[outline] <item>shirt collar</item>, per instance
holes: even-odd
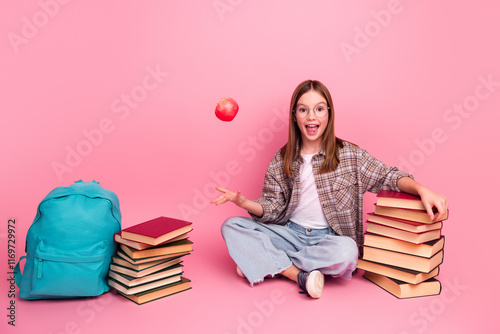
[[[298,147],[297,146],[296,153],[297,159],[296,159],[299,163],[303,163],[303,159],[300,153],[300,151]],[[325,156],[325,152],[323,147],[321,147],[319,152],[314,155]]]

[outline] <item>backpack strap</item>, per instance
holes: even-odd
[[[26,256],[22,256],[17,263],[14,270],[14,278],[17,286],[20,287],[21,282],[22,278],[22,272],[21,274],[20,263],[21,261],[26,258]]]

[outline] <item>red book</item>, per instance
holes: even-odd
[[[419,196],[412,195],[407,193],[388,190],[381,190],[377,195],[377,200],[376,204],[380,206],[384,206],[402,208],[408,209],[425,210],[425,208]]]
[[[168,240],[175,238],[192,230],[191,223],[183,220],[165,217],[159,217],[124,229],[121,231],[121,237],[128,240],[135,241],[151,245],[158,245]]]

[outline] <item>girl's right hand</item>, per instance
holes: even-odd
[[[216,187],[216,190],[223,193],[222,195],[215,199],[210,202],[213,204],[218,205],[223,204],[229,201],[234,203],[235,204],[240,207],[242,207],[246,200],[246,198],[245,197],[241,195],[241,191],[235,192],[237,193],[228,190],[221,187]]]

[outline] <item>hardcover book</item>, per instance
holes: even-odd
[[[410,209],[423,210],[425,211],[425,208],[419,196],[414,195],[402,192],[398,192],[389,190],[381,190],[377,195],[377,200],[376,205],[383,206],[402,208]]]
[[[157,260],[138,264],[133,264],[127,260],[126,260],[117,254],[117,255],[112,257],[112,263],[138,271],[141,270],[154,266],[163,262],[170,260],[170,258]],[[122,253],[122,255],[126,255],[124,254]],[[132,261],[131,258],[130,261]]]
[[[358,269],[360,269],[378,274],[396,279],[405,282],[413,284],[417,284],[436,276],[439,274],[440,270],[439,265],[428,273],[421,272],[404,268],[373,262],[362,259],[358,259]]]
[[[191,223],[186,221],[167,217],[159,217],[124,229],[123,229],[120,236],[124,239],[138,242],[156,246],[164,242],[177,237],[192,230]]]
[[[443,236],[439,239],[420,244],[417,244],[383,236],[370,233],[365,233],[364,245],[367,246],[389,250],[419,256],[430,258],[444,247],[445,236]]]
[[[363,259],[365,260],[394,266],[418,271],[428,273],[443,262],[443,249],[430,258],[423,257],[407,254],[386,250],[365,246],[363,248],[364,252]]]
[[[135,294],[127,295],[119,291],[120,294],[129,299],[140,305],[154,300],[175,294],[186,290],[191,289],[191,281],[185,277],[181,277],[181,280],[177,282],[163,286],[150,290],[145,291]]]
[[[176,257],[182,256],[190,254],[190,252],[181,252],[173,254],[169,254],[157,256],[147,257],[145,258],[133,259],[126,254],[126,253],[119,249],[117,252],[117,256],[135,266],[136,265],[144,265],[151,262],[156,261],[175,258]]]
[[[126,254],[132,259],[141,259],[161,256],[168,255],[172,256],[177,253],[186,252],[192,251],[192,242],[187,239],[182,240],[157,246],[155,247],[142,250],[136,250],[122,244],[120,246],[121,250]]]
[[[376,274],[371,272],[365,272],[364,277],[396,297],[401,299],[406,298],[418,297],[435,295],[439,295],[442,289],[441,284],[437,279],[431,278],[421,283],[417,284],[411,284],[393,279],[385,276]]]
[[[427,224],[432,224],[436,221],[432,221],[426,211],[422,210],[406,209],[380,206],[376,205],[375,208],[375,214],[385,216],[414,221]],[[448,211],[441,220],[442,221],[448,219]]]
[[[367,232],[397,239],[409,242],[416,244],[419,244],[438,239],[441,237],[441,229],[418,233],[414,233],[390,227],[369,222],[367,222],[367,227],[366,232]]]
[[[443,224],[442,222],[437,222],[429,224],[425,224],[408,220],[398,219],[399,218],[381,216],[374,213],[367,213],[368,217],[367,221],[370,222],[391,227],[410,232],[417,233],[428,232],[426,231],[441,229]]]
[[[119,265],[115,264],[110,264],[110,270],[115,272],[120,273],[133,277],[138,278],[143,277],[173,266],[181,263],[183,258],[179,257],[171,260],[167,260],[153,266],[141,270],[137,270]]]
[[[109,271],[109,277],[119,282],[127,287],[133,287],[144,284],[150,282],[155,281],[176,275],[180,275],[183,273],[182,269],[182,265],[175,265],[175,266],[159,271],[149,275],[137,278],[137,277],[128,276],[128,275],[112,271],[113,270]]]
[[[156,246],[152,245],[135,241],[125,239],[121,236],[121,232],[119,232],[114,235],[114,239],[117,243],[122,244],[123,244],[129,247],[137,250],[141,250],[151,248]],[[163,242],[162,244],[176,241],[186,239],[188,238],[188,232],[177,237],[168,240]]]
[[[154,281],[146,283],[132,287],[129,287],[112,278],[109,278],[108,281],[109,286],[115,289],[119,292],[124,295],[130,295],[139,293],[165,286],[166,285],[175,283],[181,281],[181,275],[180,274],[173,276]]]

